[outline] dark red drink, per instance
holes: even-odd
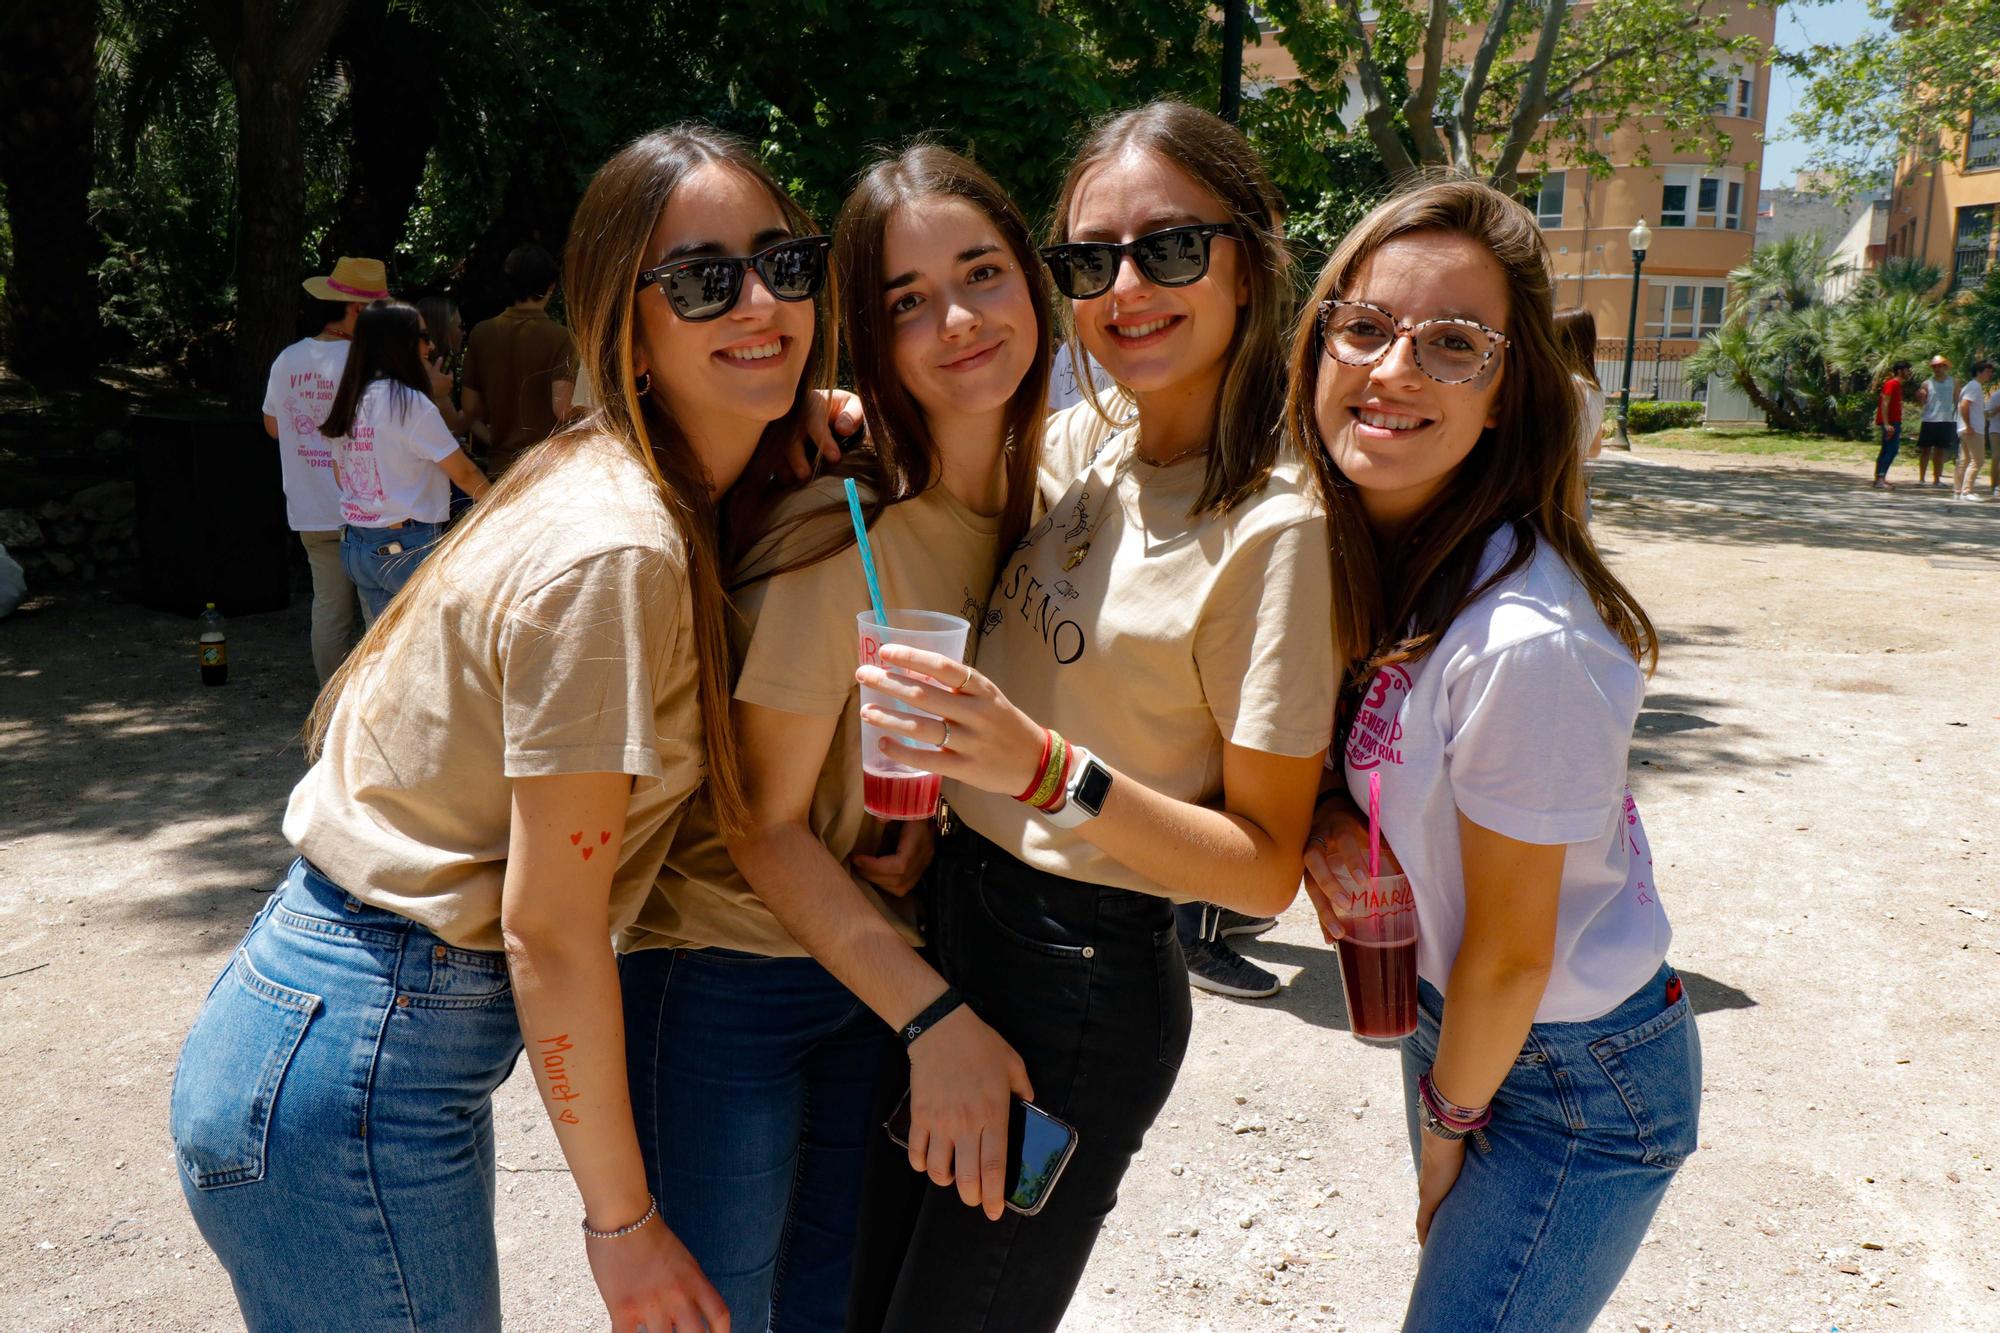
[[[938,810],[942,778],[938,775],[912,770],[891,774],[877,772],[864,766],[864,810],[875,817],[890,820],[911,820],[931,818]]]
[[[1349,939],[1339,940],[1337,946],[1352,1035],[1363,1040],[1396,1040],[1412,1034],[1416,1030],[1418,1009],[1416,939],[1405,942],[1376,946]]]

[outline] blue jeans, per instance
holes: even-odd
[[[445,533],[444,525],[414,521],[397,528],[366,528],[347,526],[342,529],[341,550],[342,565],[355,586],[368,621],[372,623]]]
[[[867,1143],[882,1132],[873,1097],[891,1031],[835,978],[811,958],[776,958],[724,950],[658,949],[626,954],[620,964],[633,1109],[650,1185],[668,1225],[689,1249],[729,1307],[733,1328],[745,1333],[841,1330],[844,1324]]]
[[[1673,971],[1666,966],[1614,1011],[1589,1022],[1536,1024],[1494,1100],[1489,1153],[1469,1145],[1462,1174],[1435,1214],[1405,1318],[1405,1333],[1584,1333],[1608,1301],[1635,1253],[1677,1169],[1697,1145],[1702,1054],[1687,996],[1665,1003]],[[1416,1080],[1434,1061],[1444,1000],[1429,983],[1420,983],[1420,1026],[1402,1047],[1406,1110],[1413,1157],[1419,1154]]]
[[[1879,481],[1885,479],[1900,450],[1901,423],[1889,423],[1878,426],[1882,442],[1875,466],[1875,479]]]
[[[204,1237],[230,1275],[245,1323],[252,1330],[338,1327],[343,1330],[490,1330],[500,1327],[491,1095],[511,1070],[521,1045],[504,956],[453,948],[401,916],[359,903],[300,859],[259,914],[215,984],[183,1048],[172,1086],[170,1122],[184,1195]]]

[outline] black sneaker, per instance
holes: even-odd
[[[1241,956],[1228,944],[1218,940],[1190,942],[1183,940],[1191,985],[1213,993],[1243,998],[1265,998],[1276,994],[1281,987],[1277,976]]]
[[[1266,934],[1278,924],[1278,918],[1274,916],[1254,917],[1228,908],[1217,908],[1219,923],[1216,933],[1219,937],[1241,936],[1256,937]]]

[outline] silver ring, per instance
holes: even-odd
[[[951,725],[948,719],[940,719],[943,727],[943,733],[938,744],[939,749],[943,749],[948,748],[949,744]]]

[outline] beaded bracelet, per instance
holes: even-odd
[[[609,1240],[618,1239],[636,1232],[642,1229],[659,1214],[658,1200],[649,1194],[649,1209],[638,1220],[620,1228],[602,1231],[590,1228],[587,1216],[580,1224],[587,1238],[597,1240]]]

